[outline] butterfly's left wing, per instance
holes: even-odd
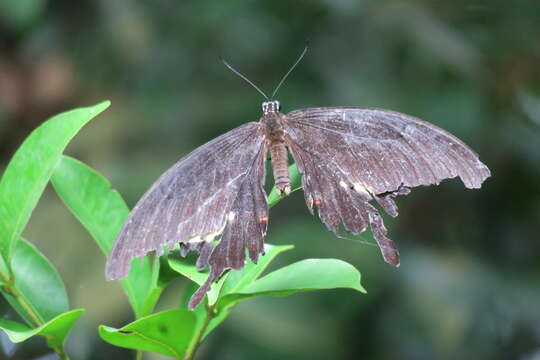
[[[228,268],[240,269],[244,266],[246,248],[253,262],[263,250],[263,238],[266,232],[268,209],[264,188],[266,141],[260,122],[251,122],[230,131],[196,149],[179,161],[159,178],[135,206],[122,228],[107,261],[107,276],[108,280],[121,279],[127,275],[133,258],[143,256],[152,250],[161,255],[164,247],[174,248],[175,244],[180,243],[183,255],[192,250],[200,253],[196,266],[201,269],[209,265],[211,270],[208,280],[191,298],[190,307],[194,307],[201,301],[213,282]],[[219,243],[215,246],[214,237],[222,235]]]
[[[369,201],[376,200],[390,216],[397,216],[397,207],[392,198],[398,195],[407,194],[414,186],[437,184],[444,179],[459,176],[467,188],[479,188],[481,184],[490,174],[489,170],[472,150],[454,136],[431,124],[403,114],[386,110],[357,108],[312,108],[293,111],[284,117],[285,139],[301,173],[306,201],[311,212],[315,206],[321,219],[330,230],[338,234],[341,221],[345,229],[354,234],[360,234],[370,225],[386,262],[399,266],[399,254],[393,242],[386,237],[386,230],[379,212]]]

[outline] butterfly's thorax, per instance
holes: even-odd
[[[290,179],[288,169],[288,154],[285,142],[285,134],[282,122],[284,115],[279,112],[279,103],[273,101],[271,102],[263,103],[263,114],[261,121],[265,126],[265,133],[270,153],[275,185],[281,194],[289,194],[291,190],[290,185]]]

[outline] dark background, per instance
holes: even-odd
[[[221,55],[269,93],[309,40],[310,50],[278,94],[284,112],[303,107],[344,105],[387,108],[417,116],[452,132],[476,150],[493,173],[481,190],[466,190],[458,180],[445,180],[440,186],[415,189],[408,197],[399,197],[400,217],[386,221],[391,236],[400,246],[403,265],[397,270],[383,263],[377,247],[335,238],[319,220],[309,215],[300,192],[272,208],[268,243],[296,245],[296,249],[281,257],[278,266],[309,257],[334,257],[350,262],[361,271],[367,296],[348,290],[306,293],[287,298],[263,298],[242,303],[222,327],[211,335],[201,349],[198,359],[540,359],[540,187],[540,1],[424,1],[329,0],[311,1],[136,1],[132,0],[96,1],[8,0],[0,2],[0,167],[4,167],[23,138],[52,114],[109,99],[113,105],[78,134],[66,152],[90,164],[105,175],[132,206],[157,177],[184,154],[224,132],[261,116],[261,96],[223,66],[219,60]],[[128,304],[118,284],[104,281],[104,258],[88,234],[67,211],[51,189],[47,190],[32,218],[24,236],[37,245],[58,268],[67,285],[72,307],[88,309],[68,340],[68,350],[75,359],[129,359],[133,353],[107,344],[97,338],[97,324],[119,326],[132,320]],[[15,349],[3,337],[3,351],[16,352],[15,359],[31,359],[48,354],[42,340],[33,340]],[[158,309],[170,308],[179,304],[181,281],[166,292]],[[0,316],[8,310],[3,298],[0,302]]]

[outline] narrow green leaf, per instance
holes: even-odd
[[[230,271],[222,276],[219,282],[213,285],[208,295],[208,303],[212,305],[220,301],[219,299],[225,295],[231,293],[255,280],[266,268],[273,259],[282,252],[292,249],[293,245],[275,246],[265,243],[265,255],[259,258],[258,264],[248,261],[246,265],[242,270],[234,271]],[[203,284],[208,276],[207,272],[197,270],[195,266],[188,264],[178,257],[169,256],[169,266],[184,276],[189,278],[199,286]],[[218,303],[220,310],[217,316],[213,318],[205,331],[204,338],[215,328],[229,316],[231,309],[226,309]],[[193,311],[197,318],[197,332],[207,315],[205,306],[199,306]],[[188,290],[185,307],[187,305],[187,301],[193,292]]]
[[[243,287],[238,292],[229,294],[220,299],[218,305],[222,308],[230,305],[244,299],[256,296],[285,296],[304,291],[318,290],[340,288],[349,288],[364,293],[366,293],[360,282],[360,273],[352,265],[340,260],[334,259],[309,259],[300,261],[279,269]]]
[[[357,269],[350,264],[341,260],[335,259],[307,259],[292,264],[277,270],[257,280],[243,289],[244,292],[284,291],[292,290],[296,291],[309,290],[339,288],[350,288],[365,293],[365,289],[361,286],[360,279],[360,274]]]
[[[222,276],[218,283],[214,284],[208,294],[209,304],[212,305],[216,303],[217,299],[225,294],[230,293],[255,280],[266,268],[273,259],[282,252],[292,249],[293,245],[274,246],[269,244],[265,244],[265,254],[259,258],[258,264],[248,261],[243,269],[236,271],[229,271]],[[208,276],[208,270],[199,271],[196,266],[189,264],[177,254],[169,256],[169,266],[175,271],[188,278],[200,286],[205,282]]]
[[[175,279],[180,277],[180,275],[169,267],[167,259],[165,256],[158,257],[153,256],[154,260],[152,261],[152,274],[150,290],[145,299],[140,313],[137,318],[150,315],[152,312],[162,293],[169,284]]]
[[[274,259],[277,256],[283,252],[293,249],[294,245],[286,245],[278,246],[267,244],[265,244],[265,254],[259,258],[257,265],[250,261],[247,262],[245,267],[238,271],[234,271],[230,273],[223,286],[220,296],[223,296],[227,294],[237,292],[245,286],[255,281]]]
[[[31,133],[14,155],[7,167],[0,182],[0,252],[6,262],[8,262],[11,249],[26,225],[32,211],[36,205],[65,148],[69,142],[86,123],[108,107],[111,103],[107,101],[91,107],[76,109],[55,116],[44,123]]]
[[[187,348],[194,334],[196,322],[196,318],[193,312],[183,309],[174,309],[147,316],[118,329],[102,325],[99,328],[99,334],[103,340],[113,345],[131,349],[156,352],[165,355],[181,359]]]
[[[183,276],[194,282],[200,286],[205,282],[209,274],[207,270],[198,270],[195,265],[188,263],[183,259],[176,253],[169,255],[168,260],[169,265],[171,269],[177,272]]]
[[[12,342],[17,343],[22,342],[33,336],[39,335],[43,336],[47,339],[49,347],[58,351],[62,348],[66,338],[78,318],[84,313],[84,309],[77,309],[58,315],[43,325],[37,328],[32,328],[20,323],[4,319],[0,319],[0,329],[6,333],[6,334]]]
[[[266,268],[273,259],[282,252],[292,249],[292,245],[275,246],[269,244],[265,244],[265,255],[260,257],[257,265],[249,260],[243,269],[226,273],[220,280],[218,284],[214,284],[208,295],[208,303],[212,305],[219,301],[220,298],[227,294],[232,293],[255,280]],[[178,257],[169,256],[169,266],[184,276],[188,277],[193,280],[194,284],[201,285],[207,279],[208,272],[198,271],[195,266],[188,264]],[[204,338],[229,316],[232,308],[224,308],[217,304],[220,309],[217,315],[211,319],[203,335]],[[197,318],[197,322],[196,331],[199,331],[207,316],[207,310],[205,306],[198,306],[193,312]],[[198,286],[188,286],[184,297],[182,306],[186,307],[190,297],[196,290]]]
[[[170,268],[178,273],[194,282],[200,286],[205,282],[209,274],[208,271],[201,271],[197,269],[195,265],[189,264],[177,254],[173,254],[168,256],[168,261]],[[222,286],[227,278],[230,274],[230,272],[226,272],[220,279],[217,283],[212,284],[211,290],[207,294],[209,303],[214,304],[218,297]]]
[[[39,320],[37,323],[44,323],[69,310],[68,297],[63,283],[57,271],[54,267],[35,246],[23,239],[19,239],[16,244],[12,254],[11,266],[13,273],[13,282],[11,286],[15,290],[10,290],[8,286],[3,287],[1,291],[6,299],[28,324],[36,324],[35,317]]]
[[[117,235],[123,223],[129,214],[129,210],[119,193],[111,188],[109,181],[96,171],[85,164],[71,157],[63,156],[51,179],[53,186],[60,197],[74,215],[89,232],[105,255],[111,250]],[[145,304],[149,296],[154,297],[156,289],[153,285],[150,261],[146,258],[133,260],[130,273],[121,283],[128,297],[136,316],[139,317],[147,314],[148,310]]]
[[[51,181],[55,190],[73,214],[90,233],[104,254],[108,254],[112,248],[116,234],[129,214],[129,210],[121,196],[116,190],[112,189],[109,181],[96,171],[80,161],[71,157],[64,155],[52,176]]]

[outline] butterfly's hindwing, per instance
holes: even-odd
[[[362,233],[369,224],[386,261],[395,265],[399,265],[399,255],[393,242],[386,237],[386,230],[379,212],[370,202],[373,198],[390,216],[397,216],[397,207],[393,199],[396,195],[407,194],[412,186],[437,184],[444,179],[459,176],[467,188],[478,188],[490,174],[488,168],[480,162],[476,154],[458,139],[443,130],[423,121],[398,113],[385,110],[353,108],[314,108],[293,111],[285,116],[286,142],[303,176],[303,185],[308,208],[317,207],[320,218],[330,230],[339,236],[339,223],[343,223],[346,230],[354,234]]]
[[[210,274],[206,281],[190,299],[189,308],[193,309],[201,301],[213,282],[217,280],[226,269],[242,269],[245,264],[245,252],[246,248],[251,260],[256,263],[259,255],[264,252],[264,244],[263,239],[266,234],[268,218],[268,209],[267,198],[264,188],[266,147],[264,145],[250,167],[249,173],[245,176],[233,205],[226,216],[227,224],[220,241],[211,254],[208,261],[211,269]]]
[[[255,212],[267,215],[266,197],[255,191],[256,185],[264,183],[264,155],[266,147],[264,135],[260,123],[249,123],[230,131],[200,147],[182,159],[160,177],[135,206],[121,230],[107,263],[107,279],[119,279],[125,277],[129,271],[130,263],[134,258],[143,256],[152,251],[162,254],[164,245],[170,248],[181,242],[183,255],[193,249],[201,254],[196,265],[200,268],[210,265],[217,278],[227,268],[238,267],[243,259],[246,246],[249,250],[250,255],[254,260],[262,250],[262,233],[258,223],[254,225],[255,221],[241,223],[242,231],[247,235],[260,234],[247,241],[238,242],[232,241],[233,246],[228,246],[223,256],[212,256],[212,251],[220,251],[228,242],[214,249],[213,239],[223,234],[223,240],[238,222],[231,221],[231,212],[237,212],[239,217],[249,213],[255,216]],[[253,191],[252,202],[248,204],[244,199],[246,190]],[[254,231],[255,225],[258,232]]]

